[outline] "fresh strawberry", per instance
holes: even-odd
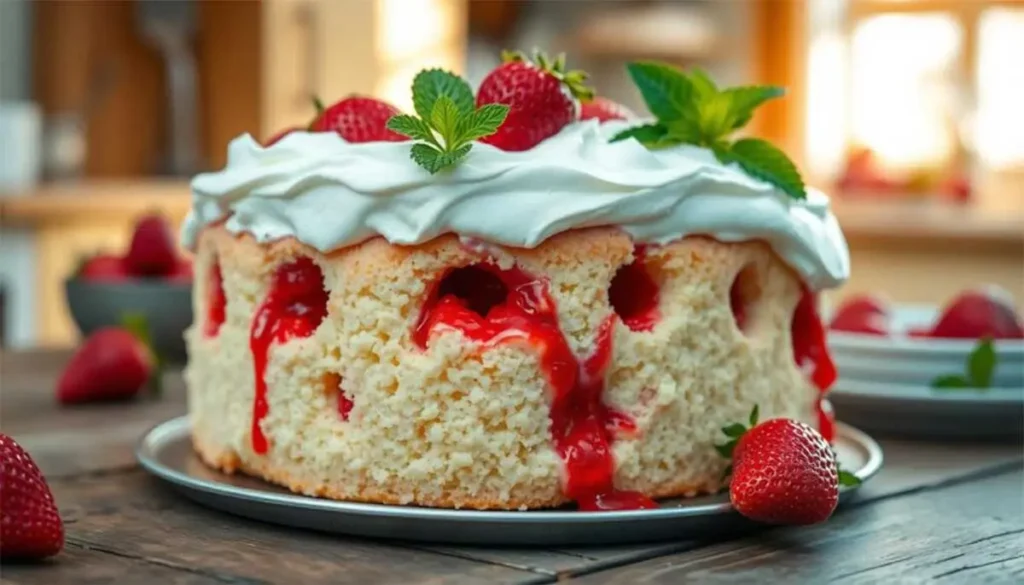
[[[121,257],[108,254],[99,254],[86,260],[77,273],[77,277],[83,280],[98,282],[118,282],[131,279],[125,260]]]
[[[154,375],[155,361],[153,354],[137,335],[125,328],[112,326],[97,330],[88,337],[72,356],[58,380],[56,395],[59,403],[68,404],[131,398],[136,395]]]
[[[949,303],[932,329],[930,335],[940,338],[979,339],[987,336],[996,339],[1024,339],[1024,325],[1014,308],[1011,296],[1005,290],[992,286],[962,292]]]
[[[830,324],[830,329],[840,331],[877,335],[888,335],[890,331],[891,311],[888,301],[880,296],[866,295],[851,298],[842,304],[837,311]]]
[[[282,139],[286,136],[294,132],[303,131],[307,128],[295,127],[290,127],[278,132],[272,136],[264,143],[264,147],[269,147],[276,143]]]
[[[55,555],[62,550],[64,543],[64,526],[50,489],[38,467],[29,454],[13,439],[0,432],[0,558],[38,559]]]
[[[129,273],[140,276],[163,276],[172,272],[176,267],[178,260],[178,254],[173,234],[167,221],[163,216],[156,214],[143,216],[136,224],[133,235],[125,260]]]
[[[350,96],[326,108],[317,102],[319,114],[313,122],[310,129],[314,132],[335,132],[348,142],[357,143],[388,141],[394,142],[409,140],[407,137],[389,130],[386,125],[390,118],[401,113],[397,108],[385,102],[373,98],[357,96]]]
[[[560,57],[551,63],[543,53],[537,53],[531,62],[521,53],[503,53],[503,63],[485,77],[477,92],[476,103],[478,107],[486,104],[497,103],[509,106],[509,112],[502,126],[495,133],[480,139],[485,142],[507,151],[523,151],[532,148],[544,140],[556,134],[566,126],[579,119],[580,100],[590,100],[593,94],[592,90],[584,85],[586,74],[581,71],[565,71],[564,57]]]
[[[174,282],[185,283],[191,283],[194,277],[192,260],[188,258],[182,257],[178,259],[175,267],[171,273],[167,275],[167,279]]]
[[[721,454],[732,458],[730,489],[730,499],[734,508],[741,514],[756,521],[772,524],[808,525],[823,522],[829,518],[837,506],[840,482],[847,484],[859,481],[855,476],[839,470],[835,455],[830,446],[820,433],[805,423],[785,418],[777,418],[758,423],[756,406],[750,416],[750,428],[738,423],[722,428],[731,441],[717,447]]]
[[[580,120],[596,119],[602,122],[613,120],[627,120],[636,118],[636,114],[626,107],[620,104],[602,96],[597,96],[590,100],[582,102],[581,107]]]

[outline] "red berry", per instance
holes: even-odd
[[[108,327],[98,330],[89,336],[70,359],[58,381],[56,393],[59,403],[68,404],[128,398],[136,395],[151,377],[154,366],[153,358],[147,347],[128,330],[117,327]]]
[[[965,291],[952,300],[947,306],[931,331],[931,336],[941,338],[978,339],[989,336],[995,339],[1024,339],[1024,326],[1019,315],[1015,310],[1010,295],[1004,290],[991,286],[986,288]]]
[[[739,439],[733,451],[733,467],[730,485],[730,499],[737,512],[756,521],[772,524],[808,525],[823,522],[829,518],[838,504],[839,484],[837,463],[830,446],[818,431],[801,422],[780,418],[766,421],[745,432]]]
[[[297,127],[290,127],[278,132],[279,133],[275,134],[265,142],[264,146],[269,147],[276,143],[282,139],[286,136],[294,132],[307,130],[305,128]]]
[[[167,277],[170,281],[181,283],[191,283],[193,280],[193,264],[191,259],[182,257],[184,258],[179,258],[174,269]]]
[[[390,118],[401,113],[398,109],[389,104],[373,98],[354,96],[350,96],[324,109],[312,124],[311,130],[315,132],[335,132],[348,142],[357,143],[388,141],[407,141],[407,137],[389,130],[386,125]]]
[[[153,214],[143,217],[136,224],[128,253],[125,258],[126,265],[130,273],[139,276],[163,276],[172,272],[176,267],[178,260],[178,253],[175,243],[175,238],[167,221],[163,216]]]
[[[637,117],[634,112],[622,105],[607,98],[598,95],[591,100],[583,102],[581,106],[580,120],[596,119],[602,122],[613,120],[629,120]]]
[[[564,71],[564,64],[561,59],[551,62],[542,54],[535,55],[536,63],[526,60],[521,54],[506,54],[503,63],[485,77],[477,92],[476,103],[478,107],[486,104],[497,103],[509,106],[509,112],[502,126],[493,134],[480,140],[507,151],[523,151],[532,148],[544,140],[556,134],[566,126],[579,119],[580,98],[590,99],[592,91],[582,85],[586,75],[579,71]]]
[[[88,281],[101,282],[116,282],[128,280],[131,276],[128,271],[126,263],[124,259],[117,256],[106,254],[100,254],[85,261],[78,273],[78,278]]]
[[[840,306],[830,324],[832,330],[875,335],[888,335],[890,331],[891,310],[887,301],[881,297],[869,295],[865,295],[851,298]]]
[[[64,527],[50,489],[38,467],[29,454],[8,435],[0,433],[0,558],[44,558],[60,553],[64,544]]]

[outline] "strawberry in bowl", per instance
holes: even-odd
[[[830,323],[830,329],[835,331],[884,336],[889,334],[891,330],[891,308],[889,302],[884,298],[878,295],[863,295],[850,298],[840,305]]]
[[[991,285],[962,292],[947,303],[930,329],[925,330],[922,334],[935,338],[962,339],[980,339],[988,337],[997,340],[1024,339],[1024,325],[1021,317],[1014,308],[1011,297],[1007,291]]]
[[[121,253],[100,253],[85,259],[65,283],[65,295],[70,314],[81,334],[86,337],[106,328],[121,326],[127,318],[144,320],[153,348],[163,360],[178,361],[185,359],[184,331],[192,323],[192,261],[180,253],[169,222],[160,214],[147,214],[135,222],[129,246]]]

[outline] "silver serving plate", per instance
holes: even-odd
[[[248,476],[223,474],[204,465],[192,451],[188,416],[182,416],[157,425],[145,435],[136,450],[137,459],[147,471],[171,484],[187,497],[209,507],[264,522],[355,536],[439,543],[502,546],[540,546],[607,545],[709,537],[715,534],[754,526],[732,509],[727,494],[661,501],[661,509],[628,511],[582,512],[571,509],[524,511],[476,511],[344,502],[300,495]],[[865,482],[876,474],[883,464],[883,454],[879,445],[864,432],[839,423],[835,445],[841,465]],[[856,488],[841,488],[840,504],[848,502]]]

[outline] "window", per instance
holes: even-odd
[[[875,167],[902,180],[897,186],[930,189],[946,169],[1024,170],[1024,68],[1020,63],[1024,50],[1024,0],[811,0],[808,6],[809,50],[807,60],[806,129],[804,139],[808,172],[817,177],[834,179],[850,169],[858,153],[868,153]]]

